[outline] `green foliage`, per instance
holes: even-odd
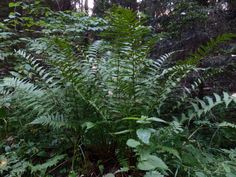
[[[199,5],[196,1],[192,1],[180,0],[181,1],[176,1],[171,5],[170,10],[168,17],[169,18],[162,22],[168,32],[172,35],[178,37],[181,32],[186,31],[194,26],[196,26],[201,23],[205,23],[205,22],[207,18],[207,9],[202,6]]]
[[[162,174],[167,175],[167,169],[171,169],[171,173],[177,176],[197,176],[203,174],[206,176],[210,175],[219,176],[227,176],[234,173],[235,160],[228,158],[228,155],[221,150],[210,147],[208,143],[203,140],[207,140],[207,135],[199,136],[203,130],[203,127],[196,127],[195,130],[189,127],[186,127],[183,123],[176,121],[170,122],[164,126],[154,121],[148,123],[148,125],[145,121],[141,123],[143,128],[137,130],[137,140],[131,139],[127,140],[127,145],[133,149],[138,157],[138,161],[137,167],[145,171],[150,171],[145,174],[147,175],[154,171],[158,171]],[[148,140],[148,143],[143,141],[144,137]],[[152,158],[153,159],[159,160],[154,163],[152,162]],[[140,132],[144,134],[140,137]],[[149,132],[147,137],[145,132]],[[233,149],[227,152],[234,151]],[[220,125],[224,126],[226,123]],[[159,128],[152,128],[157,126]],[[139,120],[138,124],[139,126],[140,122]],[[164,166],[164,162],[166,163]]]
[[[208,176],[213,175],[217,177],[229,176],[235,173],[235,150],[231,147],[235,140],[233,136],[235,132],[235,124],[218,118],[216,108],[234,108],[236,100],[234,96],[226,92],[221,95],[214,93],[214,97],[206,97],[202,100],[191,95],[203,78],[197,78],[193,87],[187,91],[183,86],[183,79],[192,74],[201,71],[208,73],[207,69],[198,68],[199,61],[204,57],[210,54],[216,46],[236,36],[231,34],[222,35],[203,46],[186,61],[171,65],[167,64],[174,52],[168,53],[155,60],[149,57],[152,45],[157,42],[158,36],[153,35],[151,28],[145,26],[135,12],[118,7],[111,10],[105,20],[73,12],[58,12],[44,11],[42,16],[35,16],[32,23],[22,16],[13,19],[17,21],[23,18],[24,23],[17,23],[29,31],[38,25],[42,27],[38,31],[39,37],[28,36],[23,40],[28,42],[21,49],[16,51],[14,55],[18,62],[10,76],[1,79],[0,86],[1,99],[0,104],[1,111],[0,120],[5,125],[0,127],[0,132],[4,132],[5,141],[1,141],[0,174],[6,176],[46,176],[51,174],[68,176],[89,175],[85,173],[97,163],[101,177],[108,170],[104,170],[111,155],[124,167],[114,173],[108,173],[107,176],[129,171],[145,173],[145,177],[161,176]],[[92,34],[99,33],[100,39],[93,42],[93,38],[83,34]],[[4,40],[13,34],[2,32],[1,35]],[[14,7],[22,5],[14,3],[8,6]],[[228,147],[223,145],[227,139]],[[31,7],[23,2],[23,6]],[[135,152],[130,154],[130,148]],[[92,161],[90,156],[97,159]],[[58,167],[61,171],[55,172]],[[36,13],[37,8],[31,12]],[[63,159],[67,159],[59,164]]]
[[[8,153],[8,159],[4,158],[6,157],[1,157],[1,163],[2,165],[0,167],[0,174],[7,174],[7,171],[11,172],[9,173],[10,174],[5,176],[7,177],[22,176],[27,173],[28,169],[29,170],[31,174],[36,175],[37,173],[41,175],[39,176],[46,176],[46,170],[51,167],[55,166],[58,162],[64,158],[64,156],[62,155],[53,157],[52,159],[46,160],[48,161],[42,164],[33,165],[29,162],[24,160],[20,160],[16,155]]]
[[[187,63],[190,64],[195,64],[199,63],[199,61],[208,55],[212,52],[213,52],[216,47],[223,43],[231,40],[235,38],[236,38],[236,35],[232,33],[228,33],[220,35],[214,39],[212,39],[204,45],[200,46],[200,48],[198,48],[198,50],[189,57]],[[183,62],[186,63],[186,62],[187,61]]]
[[[189,110],[187,117],[187,118],[186,117],[186,115],[183,115],[183,119],[191,119],[195,117],[200,117],[209,112],[213,110],[213,108],[219,105],[224,103],[227,108],[231,102],[232,102],[236,103],[236,99],[232,96],[231,97],[228,93],[224,92],[222,97],[219,95],[215,93],[214,94],[214,99],[210,97],[205,97],[205,100],[203,100],[197,99],[195,104],[194,102],[191,103],[194,109],[194,111]]]
[[[40,172],[42,176],[45,175],[46,170],[49,168],[54,166],[66,156],[63,155],[58,155],[48,160],[44,163],[42,164],[38,164],[34,166],[31,165],[31,173]]]
[[[9,141],[15,140],[14,137],[9,137],[8,140],[9,145],[7,144],[3,144],[0,150],[2,154],[0,157],[0,175],[3,176],[9,177],[22,176],[48,176],[48,171],[47,171],[50,167],[54,167],[56,165],[66,157],[65,155],[53,155],[47,156],[47,154],[48,153],[44,151],[45,146],[44,142],[40,140],[40,143],[37,144],[32,142],[27,142],[24,140],[20,140],[19,143],[13,143]],[[42,159],[40,164],[35,164],[35,160],[40,158]],[[42,160],[46,156],[50,159],[46,160]]]
[[[15,63],[15,59],[13,56],[14,52],[13,51],[14,48],[22,42],[22,40],[9,28],[8,28],[6,24],[2,23],[2,25],[0,25],[0,62],[1,72],[2,74],[6,74],[8,72],[8,68]]]

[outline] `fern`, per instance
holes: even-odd
[[[28,81],[24,81],[20,79],[16,78],[5,78],[0,86],[3,91],[6,90],[5,92],[4,99],[0,102],[3,106],[7,103],[13,104],[13,106],[18,108],[20,111],[15,110],[15,112],[11,115],[17,120],[21,119],[21,121],[25,120],[29,121],[35,119],[33,122],[35,125],[40,123],[46,125],[47,123],[55,128],[59,128],[62,126],[66,127],[66,125],[69,127],[70,123],[66,124],[66,118],[62,119],[63,118],[57,115],[60,113],[66,115],[68,120],[68,113],[70,116],[69,110],[72,108],[64,109],[65,104],[64,104],[63,100],[59,97],[65,95],[65,90],[57,88],[47,88],[49,89],[41,88],[33,84]],[[47,116],[50,114],[54,115],[58,116]],[[24,114],[21,114],[23,110]],[[35,117],[39,117],[36,120]]]
[[[205,100],[201,100],[199,99],[195,100],[198,102],[194,103],[191,103],[193,108],[193,110],[189,110],[188,114],[186,115],[183,114],[182,118],[183,117],[185,119],[187,117],[191,119],[195,117],[199,117],[199,118],[203,115],[210,111],[217,106],[224,103],[227,108],[229,104],[233,102],[236,103],[236,99],[228,94],[229,93],[223,92],[223,96],[217,95],[219,94],[214,93],[214,98],[209,97],[205,97]]]
[[[130,147],[137,149],[139,169],[149,171],[146,175],[167,176],[171,169],[176,169],[176,177],[179,169],[189,174],[197,169],[199,162],[204,162],[202,150],[206,152],[204,144],[194,138],[197,133],[199,140],[201,127],[193,127],[197,130],[190,129],[182,123],[187,119],[200,118],[214,110],[218,106],[224,103],[227,107],[236,101],[234,97],[225,92],[221,96],[215,93],[213,98],[207,96],[202,100],[196,98],[190,99],[181,83],[189,74],[207,70],[196,67],[200,60],[211,52],[217,45],[234,37],[232,34],[227,34],[210,41],[207,45],[202,47],[186,61],[170,66],[168,61],[174,52],[165,54],[156,60],[150,59],[149,55],[152,45],[158,39],[151,32],[150,28],[143,25],[136,13],[119,7],[110,12],[110,17],[106,18],[109,25],[101,35],[102,39],[94,42],[90,45],[77,48],[81,43],[76,43],[77,36],[71,37],[70,33],[80,34],[77,28],[67,29],[61,24],[56,24],[62,26],[65,31],[58,29],[51,31],[52,25],[46,26],[42,33],[54,34],[55,37],[40,38],[30,42],[28,46],[30,51],[18,50],[16,54],[22,64],[27,64],[26,72],[22,73],[18,67],[13,77],[2,79],[0,85],[1,98],[0,103],[1,108],[7,109],[7,115],[6,119],[8,124],[15,123],[19,130],[19,123],[23,130],[24,125],[33,126],[29,131],[35,131],[39,125],[49,127],[66,136],[66,142],[71,141],[65,150],[71,153],[72,145],[74,150],[72,170],[78,157],[78,148],[88,144],[98,142],[105,146],[124,144],[125,139],[120,136],[133,136],[136,129],[139,141],[133,139],[126,144],[132,143]],[[41,172],[41,176],[45,175],[47,170],[57,164],[65,156],[57,156],[41,164],[35,165],[24,163],[21,169],[16,168],[16,175],[23,175],[29,167],[33,175]],[[128,160],[124,146],[114,150],[118,153],[117,158],[121,165],[128,166]],[[190,87],[189,94],[201,84],[202,78],[196,77],[196,81]],[[66,13],[61,12],[62,18],[69,19],[78,26],[76,15],[71,17]],[[194,169],[189,170],[187,159],[181,157],[185,154],[194,162]],[[32,50],[46,58],[44,60],[36,59]],[[218,126],[235,128],[234,124],[223,123]],[[64,34],[70,37],[61,39],[55,33]],[[182,116],[183,120],[179,121],[180,113],[188,112]],[[202,121],[202,125],[210,124],[210,121]],[[87,30],[87,26],[83,24],[82,31]],[[131,121],[127,123],[127,120],[138,120],[137,124]],[[191,153],[199,156],[193,157]],[[172,118],[176,119],[168,123]],[[40,131],[40,135],[45,133]],[[39,50],[36,49],[39,44]]]
[[[171,53],[167,53],[161,56],[159,57],[161,58],[156,59],[153,63],[153,67],[157,69],[161,69],[161,68],[166,62],[170,57],[171,55],[175,53],[176,52],[169,52]]]
[[[42,61],[38,59],[36,59],[30,55],[27,55],[27,53],[21,50],[17,50],[19,51],[16,51],[16,54],[26,61],[22,62],[24,63],[24,62],[28,63],[31,67],[31,71],[32,71],[36,74],[37,74],[39,79],[43,81],[43,83],[49,87],[52,87],[56,85],[57,84],[56,80],[53,75],[55,75],[56,74],[51,71],[48,71],[48,70],[45,65],[44,67],[42,64]],[[33,79],[36,80],[36,78]]]
[[[65,155],[57,155],[53,157],[54,158],[48,159],[45,163],[41,164],[33,165],[30,166],[31,170],[31,173],[34,174],[37,172],[41,172],[41,175],[45,175],[46,170],[51,167],[55,166],[58,162],[65,158]]]
[[[45,116],[41,116],[33,120],[30,124],[33,125],[37,125],[37,124],[45,126],[50,126],[55,129],[58,129],[63,127],[70,128],[72,127],[69,124],[68,120],[65,120],[63,116],[61,115],[54,115],[56,116],[51,115],[47,115]]]
[[[213,77],[213,76],[223,72],[223,69],[202,69],[204,68],[198,70],[200,71],[193,74],[198,75],[194,81],[189,86],[185,87],[184,86],[184,90],[185,90],[187,94],[190,94],[199,90],[200,86],[206,81],[210,78]]]
[[[214,39],[212,39],[205,45],[200,46],[197,51],[192,54],[191,55],[187,60],[188,61],[184,61],[184,63],[191,64],[195,65],[199,63],[199,61],[208,55],[219,45],[225,42],[232,40],[234,38],[236,38],[236,34],[230,33],[226,33],[218,36]]]
[[[72,113],[77,105],[67,104],[63,97],[66,93],[69,85],[78,98],[84,101],[94,111],[93,114],[99,114],[99,118],[116,120],[133,115],[155,115],[160,116],[171,109],[164,107],[171,102],[176,102],[176,98],[178,105],[171,108],[175,111],[185,100],[186,96],[182,93],[179,97],[172,98],[172,94],[182,91],[181,86],[181,82],[190,72],[199,70],[194,64],[187,62],[170,67],[166,67],[165,64],[168,59],[174,52],[169,53],[162,56],[156,60],[149,59],[148,55],[152,41],[153,36],[150,35],[150,29],[142,25],[141,21],[137,20],[135,13],[126,9],[118,8],[111,13],[111,18],[107,18],[110,26],[102,35],[107,41],[102,40],[96,41],[90,46],[84,54],[73,56],[73,51],[67,40],[60,40],[55,38],[52,42],[60,49],[64,47],[65,50],[58,51],[58,54],[64,58],[59,61],[48,64],[44,61],[36,59],[22,51],[18,51],[17,55],[24,59],[31,67],[31,70],[37,75],[36,79],[27,78],[22,80],[16,78],[4,81],[2,85],[2,92],[12,98],[23,97],[22,104],[29,114],[30,119],[34,118],[33,124],[38,124],[49,125],[55,128],[70,126],[70,122],[76,119],[76,113]],[[227,34],[210,41],[206,46],[201,48],[191,57],[196,60],[210,52],[215,46],[224,41],[231,39],[235,35]],[[201,106],[193,103],[195,110],[200,117],[204,102],[198,101]],[[193,90],[200,82],[199,78],[192,87]],[[208,104],[210,104],[212,100],[208,100]],[[9,91],[13,87],[13,92]],[[212,105],[206,109],[211,109]],[[56,66],[53,69],[51,65]],[[27,92],[31,94],[26,96]]]
[[[231,128],[236,129],[236,125],[234,123],[226,122],[221,122],[223,123],[219,123],[218,126],[224,128]]]
[[[164,63],[174,52],[166,54],[155,61],[148,58],[148,54],[151,43],[148,36],[149,28],[141,31],[144,27],[141,22],[135,19],[135,13],[131,12],[127,10],[118,8],[112,16],[108,19],[110,26],[106,31],[102,33],[102,37],[108,38],[108,42],[100,41],[95,41],[88,49],[86,53],[86,57],[77,62],[64,61],[58,65],[64,76],[72,83],[83,100],[87,102],[105,119],[115,119],[125,117],[132,115],[153,115],[156,110],[159,115],[165,111],[165,105],[172,101],[171,94],[181,90],[181,82],[190,72],[202,70],[192,63],[186,62],[170,67],[165,68]],[[231,39],[235,35],[227,34],[210,41],[204,49],[206,54],[210,52],[215,46],[224,41]],[[179,108],[181,104],[185,103],[187,96],[182,93],[178,98],[178,106],[172,108],[174,110]],[[199,57],[201,52],[201,58],[204,57],[200,50],[194,55]],[[192,88],[193,90],[198,85],[199,79]]]
[[[23,176],[25,172],[26,172],[28,167],[30,166],[29,162],[23,160],[23,161],[16,163],[13,165],[12,166],[12,170],[11,170],[9,175],[5,176],[8,177]]]
[[[30,166],[30,162],[26,161],[26,159],[19,159],[16,154],[15,152],[7,152],[9,153],[5,154],[7,156],[0,156],[0,175],[6,177],[4,176],[8,177],[23,176],[27,171]]]

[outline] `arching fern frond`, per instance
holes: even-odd
[[[41,164],[34,165],[30,164],[31,173],[40,172],[46,172],[47,169],[54,166],[60,161],[65,158],[65,155],[57,155],[55,156],[50,159],[49,159],[45,162]]]
[[[65,119],[63,115],[55,114],[57,115],[49,115],[41,116],[37,118],[30,123],[32,125],[40,125],[49,126],[54,129],[59,129],[63,127],[66,128],[72,128],[73,125],[70,124],[68,120]]]
[[[222,128],[231,128],[236,129],[236,124],[224,121],[224,122],[218,124],[219,127]]]
[[[100,48],[103,43],[103,42],[102,40],[98,40],[96,41],[90,46],[89,47],[89,48],[86,53],[87,55],[86,54],[87,59],[91,61],[91,60],[93,61],[98,58],[97,55]]]
[[[184,90],[185,90],[187,94],[190,94],[194,92],[199,89],[202,84],[210,78],[218,74],[223,72],[223,69],[219,68],[221,69],[209,68],[204,69],[200,70],[204,72],[199,72],[197,77],[189,86],[185,87],[184,86]]]
[[[48,71],[48,67],[47,69],[46,64],[44,66],[42,60],[36,59],[30,55],[28,55],[25,51],[21,50],[17,50],[19,51],[16,51],[16,54],[25,60],[24,62],[28,63],[31,67],[31,71],[35,71],[33,72],[38,75],[39,79],[43,81],[43,84],[45,84],[49,87],[52,87],[56,85],[58,81],[54,78],[53,73],[52,71]],[[35,78],[34,80],[36,80]]]
[[[153,67],[157,69],[160,69],[164,64],[170,57],[171,55],[175,53],[176,52],[169,52],[171,53],[167,53],[161,56],[156,60],[153,62]]]
[[[17,78],[5,78],[4,77],[3,82],[0,86],[3,89],[8,90],[12,88],[13,90],[14,88],[13,92],[17,92],[18,91],[30,94],[33,94],[39,96],[39,97],[43,95],[44,93],[41,89],[36,86],[28,81]]]
[[[226,92],[223,92],[223,96],[221,96],[215,93],[213,95],[215,96],[212,98],[208,96],[207,97],[206,96],[204,100],[196,99],[196,103],[191,102],[193,109],[188,111],[187,115],[182,114],[182,118],[186,119],[187,118],[191,119],[195,117],[196,119],[196,117],[200,118],[202,116],[206,114],[210,111],[217,106],[221,104],[225,104],[226,109],[231,103],[236,103],[236,98],[230,95]]]
[[[235,38],[236,38],[236,34],[230,33],[226,33],[221,35],[220,35],[215,38],[210,40],[207,44],[200,46],[197,51],[192,54],[191,55],[188,59],[182,62],[182,63],[194,65],[198,64],[200,60],[207,56],[208,55],[218,46],[223,43],[227,41],[229,41]]]

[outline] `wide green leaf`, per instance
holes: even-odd
[[[163,177],[165,176],[161,174],[157,171],[150,171],[152,172],[147,172],[144,177]]]
[[[164,170],[168,170],[168,166],[163,162],[163,160],[158,157],[154,155],[149,155],[145,157],[148,159],[139,162],[138,165],[138,169],[145,171],[147,171],[157,169]]]
[[[17,7],[21,5],[21,2],[10,2],[9,5],[10,8],[15,7]]]
[[[135,148],[140,145],[140,142],[137,141],[133,139],[129,139],[126,144],[130,147]]]
[[[111,173],[109,173],[103,176],[104,177],[115,177],[115,175]]]
[[[136,133],[138,137],[143,143],[148,144],[149,144],[150,136],[151,138],[151,133],[152,133],[150,129],[138,129],[136,132]]]

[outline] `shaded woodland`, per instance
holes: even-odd
[[[236,177],[236,10],[236,0],[230,0],[121,0],[15,0],[0,1],[0,176],[5,177],[146,177]]]

